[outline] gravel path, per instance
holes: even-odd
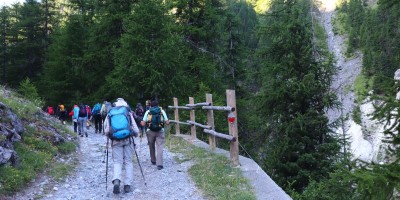
[[[348,58],[343,54],[346,50],[346,46],[345,41],[343,36],[339,35],[333,33],[333,22],[332,20],[335,16],[335,0],[321,0],[322,5],[320,9],[321,13],[320,19],[321,23],[324,27],[327,34],[327,41],[329,50],[333,53],[336,59],[337,74],[333,78],[332,88],[336,93],[342,105],[343,110],[338,109],[330,110],[328,112],[328,116],[331,122],[335,121],[340,117],[342,111],[344,116],[351,113],[355,106],[354,99],[355,101],[355,96],[353,88],[354,82],[356,78],[361,71],[362,61],[362,54],[357,51],[352,58]]]
[[[35,199],[39,198],[52,200],[71,199],[75,200],[80,199],[96,200],[101,199],[127,199],[160,200],[188,199],[195,200],[206,199],[196,187],[189,177],[187,170],[191,166],[190,162],[186,162],[179,164],[175,162],[173,158],[176,155],[164,149],[164,170],[157,170],[156,166],[151,165],[148,146],[146,137],[144,137],[140,143],[139,138],[136,139],[136,147],[139,158],[147,184],[147,186],[145,186],[136,158],[134,165],[134,177],[133,192],[125,194],[123,193],[116,195],[112,193],[113,186],[111,182],[112,174],[112,169],[111,148],[109,148],[108,188],[106,189],[105,181],[106,165],[103,161],[105,157],[106,136],[94,133],[94,129],[92,127],[88,132],[90,137],[79,137],[80,148],[78,150],[78,157],[79,163],[71,175],[64,181],[57,183],[52,182],[48,177],[42,176],[31,187],[15,196],[16,199]]]

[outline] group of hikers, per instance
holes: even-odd
[[[164,124],[169,124],[168,118],[164,110],[158,104],[158,99],[147,100],[144,109],[141,103],[137,103],[135,109],[131,109],[127,102],[122,98],[118,98],[113,104],[106,99],[102,104],[96,103],[91,110],[90,106],[83,104],[75,105],[69,114],[72,118],[74,125],[74,133],[78,132],[81,137],[85,136],[88,137],[86,123],[93,118],[95,126],[95,133],[101,133],[107,136],[107,165],[108,163],[108,151],[109,141],[111,140],[113,167],[113,176],[112,181],[114,194],[119,194],[121,185],[123,185],[124,192],[128,193],[132,191],[131,186],[133,182],[133,154],[135,151],[135,146],[134,137],[142,136],[146,133],[149,147],[151,164],[156,165],[158,170],[163,169],[163,152],[165,140]],[[62,104],[59,104],[57,110],[61,123],[65,124],[66,110]],[[51,115],[56,115],[50,112],[52,108],[49,106],[46,111]],[[122,173],[124,167],[125,173],[124,179],[122,179]]]
[[[64,105],[59,103],[56,110],[55,111],[53,106],[49,106],[46,108],[46,112],[50,115],[54,115],[58,116],[58,117],[62,124],[66,124],[66,120],[67,114],[66,107],[65,109]]]

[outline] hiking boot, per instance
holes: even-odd
[[[163,166],[162,165],[158,165],[157,168],[159,170],[163,169]]]
[[[124,192],[127,193],[131,192],[131,188],[130,185],[124,185]]]
[[[117,179],[113,181],[114,186],[113,189],[113,193],[115,194],[119,194],[120,192],[120,181],[121,180]]]
[[[87,132],[85,133],[86,137],[88,137],[88,133]]]
[[[152,165],[156,165],[156,162],[152,161],[151,160]]]

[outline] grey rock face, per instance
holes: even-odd
[[[18,164],[18,156],[15,151],[12,143],[21,140],[21,135],[24,131],[23,125],[20,119],[4,104],[0,101],[0,165],[3,164],[9,163],[14,166],[14,165]]]

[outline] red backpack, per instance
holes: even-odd
[[[91,109],[89,105],[86,105],[86,109],[88,117],[89,116],[91,116]]]
[[[47,109],[48,114],[53,115],[54,115],[54,111],[53,107],[49,106]]]

